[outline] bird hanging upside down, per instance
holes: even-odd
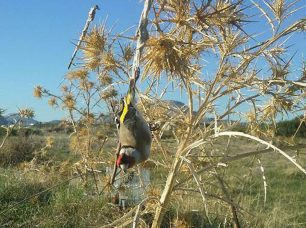
[[[135,83],[139,76],[139,70],[137,70],[135,78],[131,79],[130,84],[130,88],[125,98],[121,99],[120,110],[116,119],[118,130],[119,138],[119,142],[121,146],[119,154],[116,161],[116,165],[122,169],[125,173],[127,169],[131,168],[140,163],[143,162],[149,158],[151,146],[152,138],[150,128],[148,124],[141,114],[137,109],[134,103],[135,91]]]

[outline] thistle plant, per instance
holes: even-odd
[[[5,135],[1,140],[0,147],[0,152],[8,138],[16,127],[19,126],[20,128],[20,123],[22,122],[23,118],[33,118],[35,114],[35,113],[32,109],[28,108],[22,108],[24,109],[19,109],[19,110],[18,114],[19,118],[15,120],[15,123],[11,125],[6,127],[4,126],[0,126],[0,127],[5,129],[6,130],[6,134]],[[0,109],[0,118],[5,111],[4,109]]]
[[[214,0],[210,1],[186,0],[146,0],[144,10],[141,16],[140,33],[146,34],[148,39],[143,46],[140,60],[142,76],[142,86],[138,88],[138,105],[147,120],[160,125],[155,133],[150,162],[168,173],[160,178],[163,184],[154,196],[145,199],[123,217],[104,227],[132,224],[135,228],[143,214],[149,212],[154,215],[152,227],[160,227],[166,211],[174,198],[182,197],[190,192],[195,192],[201,197],[202,205],[207,223],[211,223],[211,209],[217,200],[221,206],[218,216],[230,215],[225,224],[240,227],[244,215],[236,197],[232,196],[232,187],[227,184],[228,173],[226,169],[236,161],[254,158],[259,164],[265,189],[267,185],[264,171],[264,159],[260,158],[262,154],[276,152],[282,155],[302,172],[306,174],[306,170],[286,153],[273,145],[277,120],[290,115],[305,116],[305,65],[298,66],[289,38],[294,35],[304,31],[306,27],[306,18],[301,18],[292,22],[300,8],[299,1],[285,1],[281,0],[265,1],[232,1]],[[93,150],[94,135],[93,124],[98,115],[97,109],[104,102],[109,105],[119,92],[114,85],[126,83],[130,72],[134,44],[112,35],[103,26],[94,27],[87,35],[81,47],[83,52],[80,67],[69,72],[60,96],[54,95],[41,87],[36,87],[35,96],[47,96],[53,99],[49,103],[67,110],[75,132],[72,139],[78,144],[75,148],[81,150],[83,164],[88,164]],[[233,137],[244,137],[264,145],[265,149],[255,148],[251,151],[233,151],[229,150]],[[166,101],[166,97],[177,95],[175,91],[179,91],[186,105],[176,106]],[[166,131],[171,131],[174,139],[170,150],[162,137]],[[241,121],[247,125],[247,133],[231,131]],[[228,137],[227,147],[217,150],[217,139]],[[143,26],[148,23],[148,34]],[[254,21],[261,21],[260,26]]]
[[[48,98],[48,104],[53,108],[60,108],[67,112],[67,119],[68,127],[72,127],[74,131],[70,136],[70,148],[73,152],[81,155],[82,159],[76,163],[76,170],[84,177],[85,185],[87,185],[88,173],[97,170],[98,165],[111,159],[112,151],[102,154],[100,153],[108,137],[105,132],[101,137],[101,132],[107,129],[102,127],[103,121],[101,113],[107,110],[113,115],[112,105],[115,104],[118,97],[118,84],[128,81],[128,72],[131,62],[131,48],[126,47],[121,49],[121,55],[115,55],[114,51],[120,43],[113,40],[106,29],[105,25],[91,27],[80,45],[81,53],[79,59],[78,67],[75,67],[68,71],[63,82],[60,86],[59,94],[53,93],[39,85],[35,87],[33,95],[38,98]]]

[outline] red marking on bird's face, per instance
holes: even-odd
[[[118,157],[116,162],[117,166],[118,168],[122,162],[121,162],[123,158],[123,154],[120,154]]]
[[[131,156],[129,156],[125,154],[120,154],[117,159],[116,163],[117,167],[120,167],[121,164],[127,164],[128,166],[128,168],[130,168],[134,166],[135,164],[135,158]]]

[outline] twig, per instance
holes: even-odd
[[[144,6],[140,19],[138,28],[136,33],[137,39],[138,37],[137,42],[136,49],[133,62],[133,68],[132,66],[133,73],[136,71],[140,64],[140,60],[143,48],[144,48],[145,43],[149,37],[148,30],[147,32],[148,16],[152,4],[152,0],[146,0],[144,4]]]
[[[249,138],[256,141],[260,142],[260,143],[268,146],[268,148],[272,148],[273,150],[278,152],[288,159],[290,161],[299,169],[305,174],[306,174],[306,170],[293,159],[286,153],[275,146],[269,143],[254,136],[246,134],[241,132],[227,131],[228,132],[223,132],[215,134],[214,137],[227,136],[239,136]]]
[[[127,213],[120,218],[116,220],[110,224],[105,225],[100,228],[110,228],[118,226],[122,221],[126,221],[129,217],[131,217],[136,210],[137,210],[138,206],[136,206]]]
[[[224,191],[225,196],[229,202],[233,202],[233,200],[232,200],[230,195],[225,186],[224,180],[217,174],[215,174],[215,175],[219,182],[221,186],[223,193]],[[240,225],[237,212],[237,208],[235,207],[233,203],[230,204],[230,205],[233,217],[234,224],[234,228],[240,228]]]
[[[2,142],[0,146],[0,150],[1,150],[9,136],[10,136],[13,130],[17,125],[18,124],[19,124],[22,118],[20,117],[15,123],[12,127],[9,127],[5,128],[7,132],[6,133],[6,134],[2,140]]]
[[[274,151],[270,148],[268,149],[266,149],[258,151],[259,150],[244,153],[233,156],[229,156],[225,157],[219,161],[216,162],[212,164],[209,164],[198,171],[195,173],[199,174],[204,172],[209,171],[216,167],[220,166],[220,164],[228,163],[234,161],[253,156],[266,153],[272,152]],[[189,180],[194,176],[191,175],[186,178],[182,180],[173,187],[176,188],[180,186],[184,183]]]
[[[94,170],[91,166],[91,169],[94,180],[97,193],[98,194],[99,194],[99,190],[96,177],[95,174]]]
[[[257,159],[260,166],[260,167],[262,174],[263,183],[264,187],[264,206],[266,202],[267,192],[267,184],[265,174],[264,168],[259,158]]]
[[[87,33],[87,31],[91,22],[93,21],[95,16],[96,10],[100,10],[99,9],[98,5],[96,5],[90,9],[88,17],[84,27],[82,31],[81,35],[75,48],[71,59],[68,66],[68,68],[69,70],[71,66],[76,55],[78,50],[79,50],[81,44],[85,37]]]
[[[199,189],[200,193],[201,194],[204,205],[204,211],[206,219],[208,220],[211,225],[211,222],[208,215],[207,204],[206,198],[205,197],[205,193],[200,183],[200,181],[198,175],[197,175],[195,170],[191,163],[191,161],[186,158],[182,156],[181,155],[182,161],[183,159],[190,170]]]
[[[114,163],[113,173],[111,179],[111,185],[113,185],[116,177],[117,170],[117,166],[116,162],[120,152],[121,146],[120,142],[119,141],[117,146],[116,153],[116,159]]]

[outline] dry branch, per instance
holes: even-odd
[[[148,40],[149,36],[147,29],[148,19],[148,15],[153,1],[151,0],[146,0],[144,3],[144,7],[141,15],[138,28],[136,34],[137,40],[136,49],[133,62],[132,72],[134,73],[139,68],[140,64],[140,60],[145,43]],[[133,73],[133,77],[135,76]]]
[[[273,150],[278,152],[281,154],[291,162],[299,169],[305,174],[306,174],[306,170],[293,159],[286,153],[275,146],[269,143],[254,136],[250,135],[240,132],[235,132],[230,131],[226,132],[223,132],[215,134],[214,137],[227,136],[239,136],[251,139],[259,142],[262,144],[267,145],[268,148],[272,148]]]
[[[21,119],[20,117],[14,124],[13,126],[9,127],[5,127],[6,130],[6,133],[3,139],[2,140],[1,144],[0,145],[0,150],[1,150],[8,138],[11,134],[15,127],[20,123]],[[3,128],[4,128],[4,127],[0,126]]]
[[[184,162],[185,160],[185,162],[189,168],[199,189],[203,202],[204,206],[204,211],[206,219],[211,223],[210,219],[209,219],[207,207],[207,202],[205,196],[205,192],[201,185],[199,176],[197,175],[193,166],[191,162],[191,161],[186,158],[182,156],[183,157],[181,157]]]
[[[116,159],[114,163],[113,169],[113,173],[111,179],[111,185],[113,185],[115,181],[117,170],[117,166],[116,162],[120,152],[121,146],[120,142],[118,142],[118,143],[115,156]]]
[[[217,174],[216,175],[214,175],[218,178],[217,179],[219,182],[221,186],[221,188],[223,192],[225,195],[226,199],[230,202],[234,202],[233,201],[227,189],[223,179]],[[233,217],[234,224],[234,228],[240,228],[240,223],[238,217],[237,208],[233,205],[235,204],[231,203],[230,205]]]
[[[90,9],[89,14],[84,27],[82,31],[81,35],[75,48],[70,61],[68,65],[68,69],[70,69],[70,68],[73,63],[73,61],[84,39],[87,33],[87,31],[91,22],[94,20],[95,16],[96,10],[100,10],[99,9],[98,5],[96,5]]]

